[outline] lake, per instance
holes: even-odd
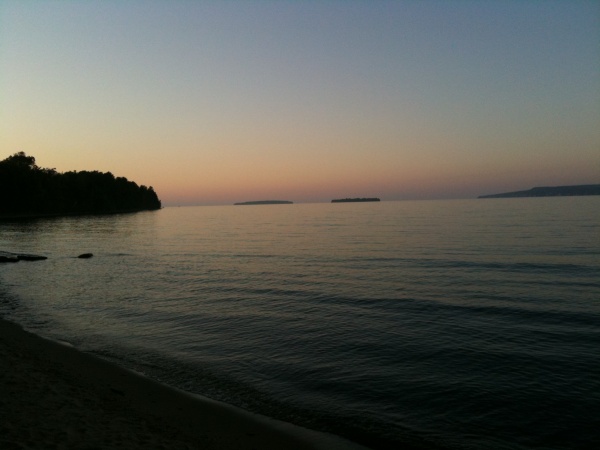
[[[600,196],[508,199],[194,207],[168,207],[159,211],[107,216],[67,217],[0,223],[0,250],[46,255],[49,260],[0,265],[0,315],[40,335],[60,340],[171,385],[302,426],[337,434],[376,449],[416,448],[441,449],[594,449],[600,441]],[[93,252],[91,260],[76,259],[77,254]]]

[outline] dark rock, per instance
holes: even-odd
[[[37,255],[25,254],[21,254],[8,252],[0,251],[0,262],[10,262],[27,261],[31,261],[44,260],[48,257]]]
[[[18,257],[9,255],[0,254],[0,263],[11,262],[11,263],[15,263],[19,261]]]
[[[87,259],[93,257],[93,254],[91,253],[86,253],[79,255],[78,258],[83,259]]]
[[[17,256],[18,260],[29,261],[47,260],[47,257],[38,255],[24,254],[18,254]]]

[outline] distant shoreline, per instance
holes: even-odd
[[[378,198],[345,198],[343,199],[335,199],[331,200],[331,203],[341,203],[360,202],[378,202],[381,200]]]
[[[253,201],[234,203],[234,205],[264,205],[283,204],[293,204],[293,202],[292,201],[282,200],[263,200],[259,201]]]
[[[156,211],[160,209],[136,209],[132,210],[119,210],[100,212],[96,211],[92,212],[79,212],[35,213],[4,214],[0,213],[0,222],[13,221],[30,220],[46,218],[82,216],[99,216],[123,214],[129,214],[147,211]]]
[[[528,190],[486,195],[478,196],[479,199],[500,198],[511,198],[534,197],[574,196],[579,196],[600,195],[600,184],[593,184],[591,185],[554,186],[550,187],[535,187]]]

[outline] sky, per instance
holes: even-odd
[[[600,183],[600,2],[575,0],[271,1],[155,1],[151,0],[57,1],[0,0],[0,160],[20,151],[35,156],[38,166],[64,171],[100,170],[155,188],[164,205],[208,205],[267,199],[319,202],[341,197],[379,197],[386,200],[466,198],[539,186]]]

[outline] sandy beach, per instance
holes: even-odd
[[[330,435],[316,432],[246,412],[237,408],[171,388],[68,346],[38,337],[9,322],[0,320],[0,446],[3,450],[16,449],[209,449],[329,449],[358,449],[362,447]]]

